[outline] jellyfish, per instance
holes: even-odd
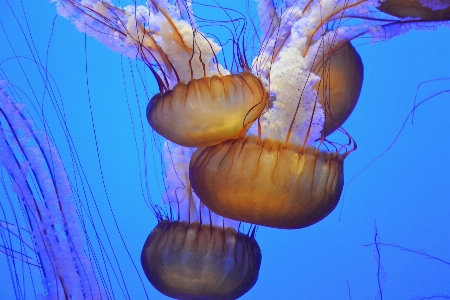
[[[323,126],[323,134],[327,136],[339,128],[347,119],[356,106],[361,91],[363,80],[363,65],[360,57],[358,53],[351,43],[346,43],[336,50],[326,52],[331,54],[327,59],[326,55],[323,60],[315,65],[313,71],[322,78],[329,78],[329,81],[324,79],[315,84],[318,91],[318,101],[325,110],[325,122]]]
[[[97,1],[61,1],[57,6],[60,14],[74,20],[80,30],[87,32],[114,49],[130,56],[138,55],[152,71],[159,85],[160,93],[151,98],[147,108],[147,118],[153,129],[164,137],[180,145],[194,147],[212,145],[225,140],[236,137],[245,132],[257,118],[266,106],[268,95],[261,83],[249,70],[249,66],[242,66],[243,71],[238,74],[231,74],[218,63],[217,56],[220,46],[204,36],[191,19],[190,5],[180,1],[176,2],[177,6],[164,6],[156,1],[149,1],[150,10],[143,6],[135,8],[130,7],[120,10],[107,2]],[[119,43],[113,39],[124,40]],[[122,44],[122,48],[115,45]],[[237,59],[243,61],[242,56]],[[216,101],[209,101],[212,97]]]
[[[286,3],[286,10],[280,13],[266,2],[261,2],[259,9],[262,19],[281,24],[282,34],[272,24],[262,32],[268,39],[264,43],[264,48],[254,62],[253,72],[260,75],[269,87],[274,99],[268,111],[262,114],[257,135],[251,135],[245,138],[226,141],[216,145],[198,149],[192,157],[189,174],[194,190],[206,206],[218,214],[242,221],[270,227],[296,229],[313,225],[328,216],[338,204],[343,187],[343,166],[345,157],[357,148],[349,134],[349,144],[340,145],[331,143],[324,137],[341,126],[356,105],[363,79],[362,63],[357,53],[349,43],[353,38],[369,32],[363,23],[349,27],[323,28],[324,24],[341,14],[351,13],[347,9],[363,14],[367,10],[366,4],[342,2],[323,10],[320,19],[316,17],[321,8],[321,3]],[[322,71],[323,82],[318,75],[321,61],[327,61],[326,67],[333,77],[339,78],[342,82],[325,81],[330,78]],[[328,85],[326,91],[319,94],[316,85]],[[391,24],[380,25],[380,30]],[[339,95],[339,89],[347,93]],[[321,151],[320,146],[328,147]]]
[[[170,140],[184,146],[195,147],[210,146],[227,140],[236,138],[245,133],[264,110],[268,100],[268,94],[258,79],[249,72],[243,72],[239,74],[233,74],[222,76],[204,77],[200,79],[193,79],[186,84],[182,83],[177,84],[173,89],[165,93],[155,95],[150,101],[147,108],[147,116],[149,123],[155,131]],[[172,120],[179,120],[175,124]]]
[[[422,20],[435,21],[446,21],[450,20],[450,2],[445,0],[436,1],[420,0],[408,0],[404,1],[400,0],[389,0],[380,3],[379,9],[384,12],[391,15],[399,17],[409,17],[418,18]]]
[[[192,190],[188,174],[189,159],[194,149],[167,142],[164,144],[165,156],[167,163],[165,184],[167,188],[165,200],[177,215],[173,218],[165,217],[152,231],[145,242],[141,256],[141,262],[145,273],[152,285],[162,293],[176,299],[237,299],[250,290],[257,281],[261,260],[261,251],[254,237],[254,227],[247,235],[239,232],[239,222],[216,215],[206,208]]]
[[[333,295],[341,295],[343,297],[348,295],[348,289],[345,280],[347,280],[351,289],[351,295],[354,297],[364,297],[371,294],[370,288],[374,283],[372,279],[367,278],[367,274],[373,274],[372,263],[370,257],[366,260],[361,257],[368,256],[368,254],[358,247],[365,242],[357,242],[366,239],[360,236],[366,235],[363,224],[369,223],[370,231],[374,215],[376,211],[387,220],[387,215],[382,213],[378,206],[391,205],[401,199],[402,195],[397,194],[397,198],[387,202],[384,200],[389,198],[387,194],[378,195],[377,199],[370,201],[370,192],[358,189],[359,195],[355,195],[354,199],[358,199],[357,203],[352,203],[347,196],[343,222],[337,223],[334,217],[326,219],[320,223],[297,232],[291,232],[287,233],[264,228],[261,228],[258,232],[258,241],[265,251],[265,260],[268,264],[267,267],[273,275],[271,279],[262,271],[259,277],[259,283],[248,294],[248,298],[262,297],[275,298],[281,296],[289,299],[294,292],[297,296],[300,292],[307,298],[312,298],[317,295],[325,297],[329,296],[332,290]],[[348,122],[349,130],[357,140],[361,151],[356,152],[346,162],[346,174],[352,171],[353,159],[357,160],[357,164],[363,164],[365,160],[359,160],[359,155],[368,151],[367,145],[373,145],[373,141],[369,142],[361,137],[363,128],[371,125],[366,125],[369,119],[373,120],[379,117],[375,113],[371,114],[369,109],[363,111],[367,119],[356,119],[361,112],[361,106],[366,107],[367,102],[376,102],[381,106],[380,102],[389,99],[393,102],[384,102],[385,114],[381,115],[385,117],[402,114],[398,110],[399,101],[407,100],[408,96],[403,95],[398,95],[395,99],[387,97],[375,97],[386,90],[393,90],[392,85],[388,85],[388,82],[383,82],[377,81],[380,85],[372,89],[376,101],[365,101],[367,98],[367,94],[363,93],[355,112]],[[368,57],[373,57],[376,62],[388,69],[395,75],[394,71],[402,69],[402,65],[396,65],[394,61],[389,59],[389,46],[394,48],[396,41],[387,42],[385,49],[383,43],[378,43],[374,46],[360,46],[364,44],[364,40],[357,40],[353,43],[363,58]],[[94,60],[97,59],[100,65],[102,60],[100,56],[104,56],[109,53],[102,49],[93,48],[94,43],[88,41],[88,56],[90,71],[91,72],[95,65]],[[89,77],[91,92],[99,92],[98,90],[102,85],[102,81],[109,82],[109,76],[103,76],[101,80],[89,73]],[[395,216],[390,216],[390,221],[385,224],[392,224],[392,228],[396,228],[395,224],[400,224],[400,218],[403,213],[399,213]],[[309,285],[317,287],[317,283],[320,282],[319,278],[327,278],[328,285],[319,291],[316,288],[310,288]],[[379,132],[388,132],[387,128],[370,131],[367,135],[370,135],[372,140],[378,140]],[[383,190],[382,179],[374,173],[374,182],[380,182],[380,187],[378,191],[369,190],[374,194],[379,193]],[[370,80],[366,78],[373,78],[373,73],[364,60],[366,73],[365,86]],[[421,234],[421,230],[416,230],[412,239],[421,238],[425,240],[426,236]],[[128,174],[131,179],[132,173],[126,165],[120,169],[123,174]],[[357,205],[362,202],[374,209],[370,213],[359,205]],[[347,267],[355,265],[355,261],[360,262],[361,268],[354,269]],[[94,115],[97,125],[101,124],[102,116]],[[114,70],[120,70],[120,66],[117,60],[110,63],[116,67]],[[137,206],[137,211],[146,210],[142,205],[134,204],[128,206]],[[56,27],[61,26],[65,23],[59,19],[56,19]],[[284,257],[286,255],[292,258],[297,257],[299,259],[279,259],[280,254]],[[407,291],[401,291],[402,295],[418,295]],[[123,89],[123,81],[117,80],[116,85]],[[390,165],[398,166],[400,159],[394,162],[390,161]],[[405,89],[410,91],[416,89],[414,84]],[[113,141],[102,141],[107,145],[115,145]],[[375,48],[378,52],[367,53],[371,47]],[[385,107],[394,106],[392,114]],[[56,61],[54,57],[55,53],[50,52],[50,58]],[[353,129],[354,120],[359,120],[359,123]],[[432,53],[439,53],[439,49],[434,48]],[[293,275],[288,277],[296,278],[295,281],[290,278],[286,278],[286,274]],[[96,59],[94,51],[101,53]],[[107,84],[111,89],[115,89],[115,85]],[[360,187],[366,187],[370,184],[362,183]],[[146,224],[147,229],[154,226],[151,224]],[[397,289],[392,287],[391,290],[400,290],[400,283]],[[98,150],[106,153],[105,147]],[[267,254],[272,255],[272,259],[267,259]],[[405,39],[399,39],[400,42],[407,43]],[[406,54],[397,56],[402,58],[407,57]],[[349,216],[353,216],[353,222],[349,221]],[[108,165],[104,160],[103,164],[106,169]],[[370,239],[371,231],[365,236]],[[358,211],[353,210],[352,206],[360,209]],[[437,287],[439,281],[437,279],[434,286]],[[358,286],[365,286],[364,290],[358,288]],[[111,130],[112,123],[107,121]],[[132,86],[127,86],[128,90],[132,90]],[[397,127],[394,122],[391,129]],[[339,257],[342,261],[337,261],[335,257]],[[276,278],[285,278],[277,282]],[[435,71],[441,69],[430,67]],[[393,180],[392,184],[401,182]],[[278,252],[278,256],[273,255],[275,251]],[[426,75],[418,80],[423,81]],[[108,159],[105,154],[102,160]],[[113,99],[113,97],[107,97],[103,99]],[[430,138],[438,138],[431,134]],[[333,256],[329,254],[333,248]],[[434,44],[431,40],[427,45]],[[75,69],[76,65],[74,64],[70,66]],[[400,74],[404,77],[410,74]],[[80,101],[81,97],[73,99]],[[145,106],[140,110],[145,112]],[[411,140],[417,142],[417,137]],[[123,209],[128,211],[128,207],[123,207]],[[384,70],[376,69],[380,73]],[[378,121],[368,122],[370,123],[378,123]],[[384,141],[380,140],[380,147]],[[413,148],[420,148],[419,144]],[[361,199],[360,195],[364,195],[364,199]],[[135,226],[135,230],[139,230],[138,226]],[[405,271],[400,274],[406,276]],[[132,196],[126,199],[135,199]],[[86,80],[86,75],[81,77]],[[122,181],[127,181],[122,176]],[[427,293],[424,287],[424,294],[428,294]],[[125,66],[129,63],[125,60]],[[370,111],[376,111],[375,107]],[[80,127],[84,124],[80,121]],[[423,136],[429,136],[425,132]],[[374,148],[379,145],[376,142]],[[416,173],[413,170],[408,173]],[[345,223],[348,227],[342,227]],[[306,272],[298,272],[303,269]],[[127,282],[130,286],[133,282]],[[124,143],[119,145],[125,147]],[[399,231],[400,237],[403,233]],[[370,63],[371,68],[375,67]],[[80,83],[75,86],[80,87]],[[157,86],[152,89],[157,90]],[[119,134],[116,139],[120,139]],[[385,141],[389,138],[385,136]],[[402,174],[404,176],[411,174]],[[429,68],[423,67],[424,70]],[[157,296],[152,298],[158,299]],[[379,58],[383,55],[383,59]],[[146,100],[142,101],[146,104]],[[350,188],[349,192],[353,192]],[[352,253],[351,257],[348,253]],[[411,61],[414,59],[410,57]],[[104,90],[103,93],[108,92]],[[357,227],[359,231],[355,230]],[[136,239],[142,239],[142,237]]]

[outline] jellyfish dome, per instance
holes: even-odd
[[[162,221],[150,234],[145,243],[141,257],[141,262],[145,273],[151,284],[162,293],[175,299],[237,299],[249,291],[257,281],[261,259],[261,252],[255,239],[244,234],[236,232],[233,228],[224,228],[207,224]]]
[[[239,232],[239,222],[224,218],[210,211],[199,199],[192,189],[188,174],[190,158],[194,149],[180,146],[167,141],[164,146],[166,166],[166,173],[165,184],[167,188],[164,201],[171,209],[175,216],[164,216],[157,212],[160,220],[158,225],[152,230],[144,244],[141,255],[141,264],[146,275],[151,284],[160,292],[170,297],[178,299],[237,299],[249,291],[257,281],[261,262],[261,251],[255,239],[254,230],[246,234]]]
[[[323,79],[314,85],[318,92],[318,101],[325,111],[325,121],[323,131],[324,135],[327,136],[340,128],[350,115],[357,104],[362,87],[363,79],[363,63],[356,49],[349,42],[342,45],[341,48],[325,51],[330,54],[324,55],[323,59],[315,65],[313,71]]]
[[[269,139],[259,140],[257,136],[251,135],[247,138],[229,141],[197,151],[192,158],[190,169],[190,177],[195,191],[203,201],[210,209],[230,218],[271,227],[282,228],[300,228],[309,226],[325,218],[337,205],[343,188],[343,159],[339,154],[321,152],[311,147],[302,147],[291,142],[286,146],[282,142]]]
[[[179,83],[171,90],[165,93],[155,95],[150,101],[147,107],[147,118],[149,123],[156,132],[177,144],[189,147],[202,147],[214,145],[229,139],[234,139],[245,133],[266,107],[268,99],[268,94],[258,78],[248,72],[243,73],[208,77],[190,80],[187,84]]]

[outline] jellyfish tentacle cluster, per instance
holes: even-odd
[[[14,191],[24,204],[32,231],[34,250],[38,258],[38,264],[43,269],[44,281],[48,299],[100,299],[106,297],[97,279],[91,262],[85,252],[86,243],[83,237],[82,230],[77,214],[77,210],[72,198],[72,192],[69,180],[57,150],[53,145],[50,138],[43,132],[33,128],[31,119],[24,117],[25,107],[14,103],[6,91],[7,82],[0,82],[0,162],[12,178]],[[29,177],[34,177],[38,187],[33,187],[33,182]]]

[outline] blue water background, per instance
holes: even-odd
[[[413,125],[408,122],[394,145],[363,172],[370,162],[391,145],[412,108],[418,85],[428,80],[450,78],[450,28],[440,28],[434,31],[415,31],[387,42],[371,44],[368,39],[360,38],[353,42],[363,59],[365,70],[364,86],[358,105],[344,127],[357,142],[358,149],[345,160],[345,192],[337,209],[323,221],[306,229],[290,231],[260,228],[256,238],[264,254],[259,279],[255,287],[241,299],[375,299],[378,293],[377,262],[373,256],[375,246],[363,247],[374,242],[374,223],[382,242],[417,250],[450,261],[450,128],[450,95],[446,94],[434,98],[417,109]],[[129,62],[89,37],[85,39],[67,20],[55,16],[55,6],[45,1],[24,1],[29,28],[39,53],[58,85],[64,104],[68,124],[81,161],[104,215],[105,227],[115,228],[101,179],[88,100],[88,85],[105,187],[118,224],[131,255],[137,263],[144,240],[156,224],[156,219],[145,203],[140,188],[145,161],[138,161],[136,148],[143,150],[138,117],[143,118],[148,149],[154,146],[144,115],[147,98],[158,91],[149,72],[145,73],[146,96],[139,77],[137,91],[140,103],[136,104],[135,89],[129,71]],[[380,246],[381,264],[386,274],[383,299],[419,299],[439,294],[450,296],[450,265],[393,247]],[[0,18],[17,55],[30,56],[24,37],[16,21],[7,10],[5,0],[0,0]],[[20,70],[4,60],[14,55],[1,29],[0,54],[1,68],[13,83],[30,92]],[[154,200],[158,201],[162,185],[158,154],[154,152],[146,161],[150,176],[149,184]],[[59,131],[55,116],[49,110],[48,121],[50,128],[55,128],[55,138],[70,175],[73,170],[65,136]],[[135,276],[131,264],[125,264],[122,271],[132,299],[143,299],[142,288]],[[0,256],[1,299],[15,299],[5,258]],[[450,89],[450,81],[437,81],[419,89],[416,100],[421,101],[436,92]],[[29,64],[27,75],[40,100],[44,90],[42,80]],[[139,138],[135,141],[126,99],[128,97]],[[166,299],[146,282],[149,299]],[[128,257],[122,246],[117,246],[116,255],[126,261]],[[112,236],[112,243],[122,244],[116,231]],[[16,16],[23,22],[23,13],[15,6]],[[53,20],[55,29],[49,42]]]

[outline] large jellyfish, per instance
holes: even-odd
[[[445,120],[445,115],[440,118],[436,114],[445,113],[445,104],[437,99],[419,107],[416,113],[415,125],[402,134],[395,146],[352,183],[346,194],[340,223],[336,211],[322,222],[297,232],[287,232],[263,228],[258,230],[258,240],[266,255],[258,283],[247,295],[248,299],[260,298],[265,299],[280,297],[295,299],[300,295],[307,299],[339,295],[365,298],[376,295],[376,265],[371,259],[371,253],[360,246],[371,240],[373,219],[377,218],[378,229],[384,240],[392,240],[445,257],[445,239],[448,222],[445,217],[448,206],[442,205],[444,194],[436,188],[445,185],[446,176],[437,171],[444,169],[448,161],[428,156],[417,162],[420,153],[429,153],[429,144],[434,141],[432,148],[436,148],[437,140],[444,150],[447,142],[441,138],[449,127],[436,121],[430,123],[429,116],[434,120]],[[110,197],[115,194],[112,206],[125,237],[126,243],[135,254],[141,252],[131,249],[134,239],[140,244],[154,225],[154,220],[149,220],[149,210],[139,198],[139,187],[130,182],[147,182],[133,175],[137,161],[130,153],[135,153],[133,138],[127,139],[123,135],[133,136],[130,114],[122,119],[121,113],[128,112],[127,106],[109,110],[120,105],[118,98],[126,88],[130,97],[141,80],[150,81],[151,74],[135,72],[135,81],[127,77],[129,62],[111,54],[88,39],[85,52],[83,36],[71,35],[70,27],[57,17],[48,54],[50,64],[61,63],[64,56],[74,61],[65,60],[65,70],[55,77],[64,79],[60,90],[78,103],[87,103],[87,92],[77,96],[75,89],[85,88],[88,79],[101,158],[100,162],[104,170],[106,186]],[[355,40],[354,44],[365,64],[365,84],[377,84],[364,89],[359,105],[345,127],[358,142],[359,149],[346,160],[346,178],[356,173],[374,157],[390,144],[402,122],[393,118],[406,115],[412,105],[416,86],[430,79],[448,76],[444,42],[440,42],[435,32],[414,32],[403,38],[367,46],[364,39]],[[384,293],[404,297],[427,296],[446,290],[446,285],[437,277],[447,271],[425,261],[423,266],[434,268],[426,278],[413,271],[423,267],[405,253],[399,253],[399,262],[386,260],[384,266],[388,276]],[[90,114],[72,105],[66,108],[66,114],[79,114],[75,119],[84,136],[90,127],[81,116]],[[406,266],[409,258],[416,265],[409,271],[400,271],[397,278],[395,272],[404,259]],[[402,290],[403,283],[410,279],[420,280],[423,284]],[[414,152],[413,165],[404,163],[401,157]],[[41,49],[45,54],[51,29],[51,21]],[[432,93],[420,88],[418,97],[419,101]],[[59,49],[56,45],[70,42],[74,49]],[[425,215],[433,215],[426,224],[416,221]],[[443,34],[442,40],[448,39],[448,32],[441,28],[437,34]],[[135,292],[131,287],[136,281],[126,279],[131,294]],[[141,114],[147,103],[146,97],[141,97]],[[159,155],[155,161],[147,155],[147,162],[157,165]],[[86,54],[86,58],[75,62],[75,57]],[[78,79],[71,79],[75,70],[79,70]],[[404,68],[411,65],[415,68],[405,73]],[[87,144],[79,136],[77,142],[81,145]],[[115,220],[109,218],[104,222],[113,225]],[[385,258],[397,253],[385,251]],[[409,180],[414,185],[401,188]],[[25,30],[37,35],[31,26]],[[411,80],[406,88],[399,84]],[[30,12],[29,3],[25,2],[25,10]],[[107,137],[111,130],[115,132],[114,137]],[[327,285],[320,288],[325,276]],[[118,254],[121,258],[125,250],[118,250]],[[412,34],[414,43],[407,41]],[[146,93],[140,86],[135,90]],[[136,188],[126,189],[128,183]],[[56,34],[62,27],[64,34]],[[367,56],[375,63],[367,63]],[[386,171],[381,176],[377,169]],[[40,26],[42,15],[36,21]],[[398,95],[394,94],[395,90],[403,91]],[[245,13],[246,7],[237,8]],[[265,266],[271,274],[264,273]],[[92,167],[84,160],[85,167]],[[95,147],[90,154],[97,153]],[[18,15],[22,9],[15,9]],[[382,80],[378,74],[385,74]],[[421,179],[420,174],[427,174]]]

